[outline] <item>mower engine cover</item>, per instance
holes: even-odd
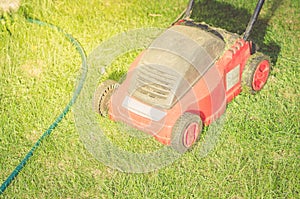
[[[222,39],[202,29],[188,26],[176,25],[166,31],[159,37],[155,40],[145,52],[138,65],[135,71],[129,87],[129,95],[139,100],[152,106],[167,109],[172,108],[177,101],[183,97],[188,91],[207,71],[215,62],[224,49],[225,43]]]

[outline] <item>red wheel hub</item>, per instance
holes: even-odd
[[[264,61],[260,62],[256,70],[255,71],[253,78],[252,86],[253,90],[258,91],[262,89],[266,82],[267,81],[270,70],[270,65],[268,61],[266,60],[262,60]]]
[[[184,138],[183,142],[186,148],[187,146],[187,148],[191,147],[196,140],[198,136],[199,132],[199,124],[198,124],[194,122],[195,123],[191,123],[186,129],[184,133]]]

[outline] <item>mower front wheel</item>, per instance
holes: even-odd
[[[106,116],[108,112],[108,110],[110,98],[115,90],[119,87],[119,84],[116,82],[112,80],[106,80],[99,85],[94,94],[93,101],[93,108],[95,112],[100,114],[102,116]]]
[[[197,140],[199,135],[202,130],[202,123],[201,118],[197,115],[190,113],[187,112],[182,115],[176,122],[173,128],[172,133],[171,143],[171,147],[181,154],[185,152],[192,147],[192,146]]]
[[[263,88],[266,83],[270,73],[271,65],[270,58],[267,56],[261,53],[257,52],[249,59],[245,67],[243,74],[243,82],[245,86],[249,89],[251,93],[254,93],[261,90]]]

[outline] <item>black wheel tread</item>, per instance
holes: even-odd
[[[253,79],[256,69],[261,61],[265,60],[269,60],[268,61],[271,66],[270,57],[267,56],[260,52],[257,52],[251,56],[247,62],[244,70],[242,74],[242,82],[244,89],[252,94],[255,94],[257,91],[254,90],[252,86]]]
[[[106,80],[99,85],[94,94],[93,101],[93,107],[94,111],[98,113],[102,116],[106,116],[107,115],[108,107],[108,102],[112,94],[115,90],[115,89],[119,87],[119,84],[113,80]]]
[[[202,123],[201,119],[198,115],[187,112],[182,115],[178,119],[173,127],[171,139],[171,147],[175,150],[180,153],[183,153],[187,151],[188,149],[183,143],[183,135],[185,130],[189,125],[190,123],[195,122],[199,123],[199,135],[202,129]]]

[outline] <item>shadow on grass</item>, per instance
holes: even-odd
[[[196,1],[193,9],[192,18],[196,21],[203,21],[213,26],[225,29],[228,31],[240,34],[243,34],[250,19],[253,12],[249,13],[246,9],[233,7],[233,5],[225,2],[221,2],[214,0],[203,0],[199,1]],[[270,9],[266,10],[266,16],[263,19],[260,15],[257,21],[250,36],[250,40],[254,41],[260,47],[260,51],[271,57],[274,65],[276,64],[277,60],[280,50],[280,46],[273,41],[268,42],[268,44],[264,43],[264,39],[267,30],[268,24],[275,12],[281,4],[283,0],[273,0],[272,4]],[[261,8],[266,9],[266,7]]]
[[[246,28],[251,17],[255,7],[253,7],[253,10],[249,12],[246,8],[237,8],[232,4],[215,0],[199,0],[195,2],[191,18],[195,21],[204,22],[212,26],[218,27],[237,34],[242,35]],[[273,0],[269,9],[265,5],[262,9],[265,13],[264,18],[260,15],[257,21],[254,26],[249,39],[253,41],[258,46],[260,51],[267,55],[271,57],[273,65],[276,65],[278,57],[280,50],[280,46],[274,41],[269,41],[265,44],[265,37],[267,30],[269,22],[280,5],[282,4],[283,0]],[[116,81],[120,81],[120,79],[126,75],[126,71],[116,71],[109,75],[109,79],[112,79]]]

